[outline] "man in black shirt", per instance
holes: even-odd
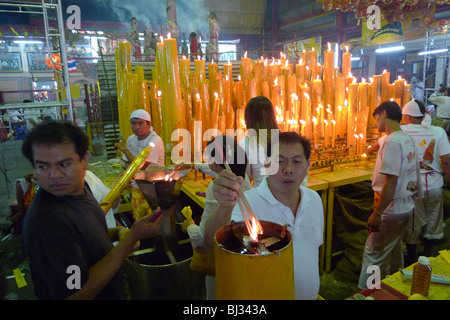
[[[150,215],[136,221],[129,230],[122,227],[107,229],[104,213],[86,185],[84,179],[89,157],[87,136],[80,128],[70,123],[60,122],[41,123],[28,134],[23,144],[22,152],[33,165],[39,188],[28,210],[25,221],[24,236],[26,250],[29,255],[31,272],[36,294],[39,299],[124,299],[123,278],[121,267],[124,260],[132,251],[137,241],[156,235],[159,231],[161,217],[152,223]],[[114,248],[112,241],[120,241]]]

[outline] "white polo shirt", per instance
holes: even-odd
[[[258,187],[245,192],[247,198],[258,219],[273,222],[282,225],[288,225],[288,230],[291,232],[293,240],[295,292],[295,298],[298,300],[317,300],[320,285],[319,264],[319,248],[323,241],[324,213],[321,199],[317,192],[301,186],[299,187],[301,194],[301,200],[295,218],[292,213],[291,209],[280,202],[275,198],[269,188],[266,177]],[[235,206],[233,210],[231,219],[235,221],[242,221],[243,219],[239,206]]]
[[[151,150],[149,155],[147,159],[152,165],[157,166],[164,167],[164,144],[161,138],[152,130],[151,130],[150,134],[146,138],[142,140],[138,140],[136,135],[132,135],[128,137],[127,142],[127,148],[134,157],[136,157],[141,153],[143,149],[149,147],[150,143],[154,143],[155,145]],[[127,161],[127,159],[124,154],[122,160]]]

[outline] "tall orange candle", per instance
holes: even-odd
[[[351,73],[351,58],[352,56],[350,52],[348,52],[348,46],[345,46],[345,50],[346,49],[342,56],[342,73],[343,77],[348,77]]]
[[[390,72],[388,72],[385,70],[384,70],[381,76],[381,99],[380,103],[391,100],[390,99]]]
[[[332,44],[328,43],[328,50],[324,52],[323,80],[324,100],[325,105],[335,106],[334,100],[335,82],[334,57],[334,53],[331,49],[331,45]],[[338,111],[335,108],[334,112]]]
[[[351,83],[349,87],[348,110],[347,134],[347,146],[355,146],[356,144],[354,135],[356,134],[356,120],[358,107],[357,103],[358,93],[358,83]]]
[[[399,100],[399,106],[403,107],[402,106],[405,104],[401,101],[403,100],[404,87],[405,83],[405,79],[402,79],[401,76],[398,76],[398,79],[394,81],[395,92],[394,99]]]
[[[205,60],[201,60],[201,58],[202,57],[198,56],[198,60],[197,58],[194,62],[194,71],[199,74],[199,78],[200,82],[206,81],[206,75],[205,64]]]
[[[190,64],[190,60],[183,56],[182,60],[181,58],[180,61],[180,83],[182,88],[186,88],[189,86],[189,82]]]
[[[247,51],[246,51],[243,58],[241,59],[241,63],[240,70],[241,80],[245,82],[246,81],[251,77],[252,67],[252,59],[247,57]]]
[[[167,73],[168,90],[169,98],[169,104],[171,112],[172,124],[174,125],[180,122],[182,128],[186,128],[185,115],[184,110],[179,110],[183,108],[179,70],[178,56],[177,45],[176,39],[168,38],[164,39],[164,45],[165,61]]]

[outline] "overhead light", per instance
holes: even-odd
[[[351,60],[352,61],[359,61],[361,58],[362,57],[356,56],[353,57],[352,55]]]
[[[406,48],[402,45],[398,46],[394,46],[390,47],[379,48],[374,51],[377,53],[385,53],[399,51],[403,50]]]
[[[15,43],[32,44],[43,44],[43,42],[38,40],[16,40],[12,41]]]
[[[450,49],[447,48],[445,49],[440,49],[428,51],[423,51],[418,53],[418,55],[437,54],[435,53],[439,53],[446,52]]]

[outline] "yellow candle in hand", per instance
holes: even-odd
[[[151,146],[150,146],[142,150],[142,151],[133,161],[128,167],[121,175],[102,202],[101,206],[105,214],[108,212],[120,196],[120,195],[123,190],[128,184],[135,174],[142,166],[142,165],[149,155],[151,150]]]

